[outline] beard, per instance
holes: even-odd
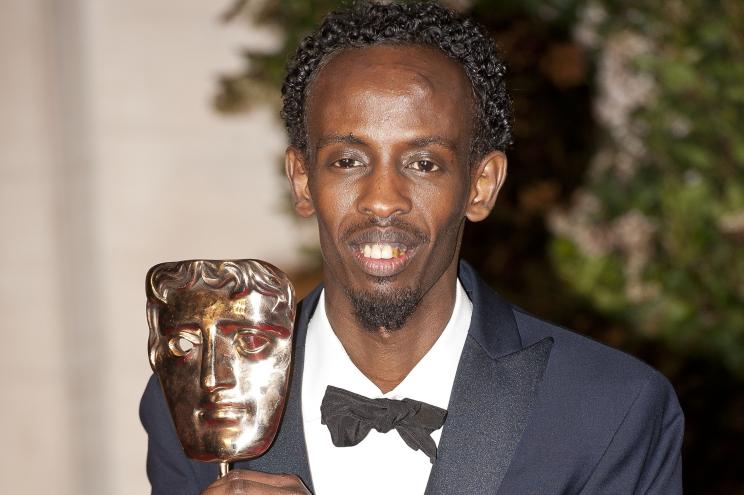
[[[415,311],[421,299],[421,290],[417,288],[403,288],[392,290],[382,290],[366,292],[362,291],[351,291],[347,293],[352,303],[357,321],[368,331],[376,331],[382,329],[390,331],[399,330]]]
[[[351,303],[357,320],[363,328],[371,332],[381,330],[393,331],[399,330],[416,310],[423,294],[420,287],[392,289],[386,286],[391,282],[387,277],[369,277],[375,281],[376,289],[370,291],[356,290],[346,287],[345,292]],[[345,229],[341,235],[342,242],[346,244],[358,244],[383,240],[387,242],[396,242],[406,245],[409,249],[428,244],[430,240],[428,235],[413,225],[402,220],[397,215],[388,218],[372,217],[364,221],[352,225]],[[387,231],[383,234],[374,229],[387,226]]]

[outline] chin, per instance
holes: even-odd
[[[380,289],[369,291],[348,291],[347,295],[351,301],[357,321],[365,328],[370,331],[382,329],[393,331],[401,329],[416,310],[421,297],[421,289],[408,287],[404,288],[389,287],[388,289]]]

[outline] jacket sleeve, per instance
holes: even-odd
[[[180,442],[175,431],[165,399],[157,377],[153,375],[147,385],[140,404],[140,419],[148,436],[148,448],[146,465],[147,473],[152,489],[152,495],[197,495],[201,492],[201,488],[196,470],[195,462],[187,458],[183,452]]]
[[[585,495],[598,494],[676,495],[682,493],[682,473],[681,450],[684,428],[684,417],[673,388],[666,378],[654,371],[641,389],[612,438],[610,443],[580,493]]]

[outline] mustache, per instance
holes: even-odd
[[[369,220],[353,224],[348,227],[342,232],[341,239],[345,242],[353,244],[372,243],[399,243],[411,247],[428,243],[430,239],[428,235],[411,224],[397,217],[388,218],[374,217],[370,217]]]

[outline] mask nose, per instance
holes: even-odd
[[[381,218],[387,218],[410,212],[412,206],[405,179],[394,164],[378,164],[364,180],[361,193],[358,202],[358,211],[366,215]]]
[[[201,387],[207,391],[233,388],[236,384],[233,359],[232,344],[229,339],[214,327],[210,327],[208,333],[202,356],[201,373]]]

